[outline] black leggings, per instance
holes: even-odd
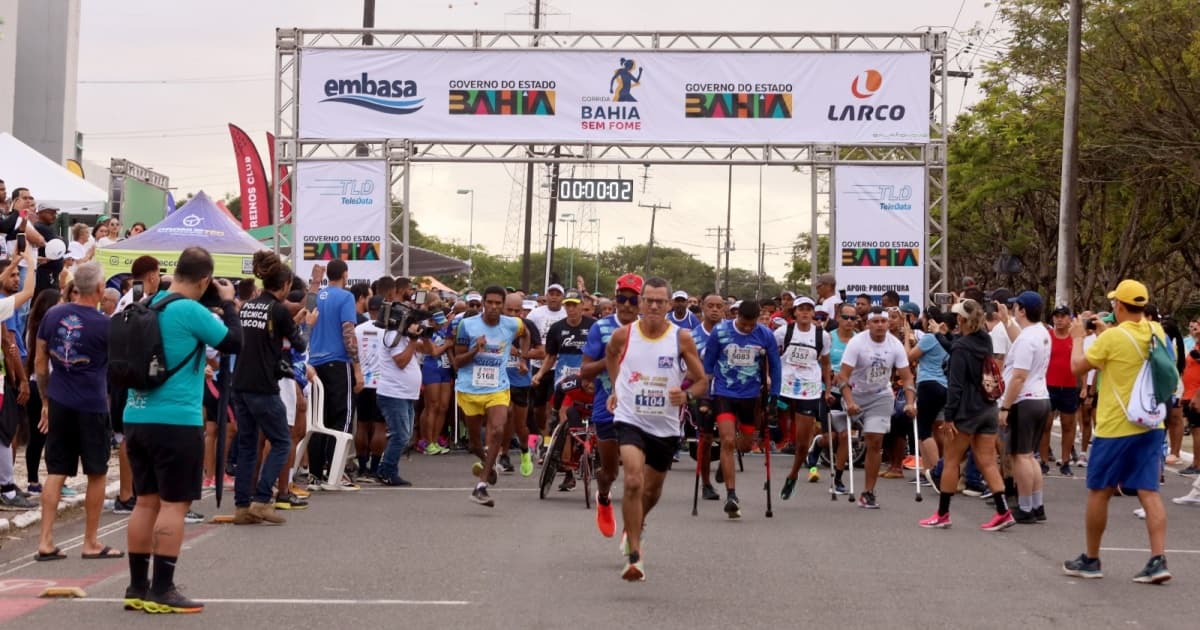
[[[30,382],[30,397],[25,407],[26,415],[29,425],[29,436],[26,448],[26,460],[28,479],[29,484],[39,483],[39,469],[45,444],[46,435],[37,428],[41,417],[42,402],[36,382]]]

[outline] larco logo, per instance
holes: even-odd
[[[863,73],[855,77],[852,82],[851,87],[852,94],[857,98],[864,99],[871,97],[882,87],[883,77],[881,73],[873,69],[868,69]]]
[[[203,220],[203,218],[195,214],[191,214],[186,217],[182,220],[182,224],[186,227],[190,228],[194,228],[198,226]]]
[[[333,102],[349,104],[384,113],[397,115],[412,114],[422,108],[424,99],[418,97],[418,87],[416,81],[394,80],[378,80],[370,78],[367,72],[363,72],[360,77],[352,79],[329,79],[324,83],[323,90],[326,97],[322,102]]]
[[[846,121],[899,121],[903,119],[906,111],[904,105],[874,104],[863,103],[859,104],[847,103],[849,104],[830,104],[828,110],[827,117],[829,121],[839,122]],[[868,69],[853,78],[850,83],[850,92],[853,97],[860,100],[873,99],[882,87],[884,79],[883,74],[874,69]]]

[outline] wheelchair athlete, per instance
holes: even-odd
[[[565,378],[556,385],[553,400],[554,416],[556,420],[556,426],[552,431],[557,430],[557,424],[565,422],[568,430],[583,428],[584,418],[591,418],[591,408],[595,390],[592,379],[582,379],[573,376]],[[561,468],[566,469],[564,481],[559,485],[559,491],[568,491],[574,488],[576,484],[573,472],[576,467],[575,457],[576,443],[573,439],[561,439]]]

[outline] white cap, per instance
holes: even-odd
[[[523,300],[521,309],[526,310],[532,310],[536,309],[538,305],[535,300]]]
[[[794,292],[785,290],[781,293],[781,297],[786,296],[787,296],[795,300],[797,296]]]
[[[737,300],[729,307],[732,309],[739,309],[743,301],[741,300]]]
[[[814,301],[810,298],[806,296],[801,296],[797,298],[796,297],[792,308],[798,307],[805,304],[815,307],[816,305]]]
[[[686,291],[679,290],[681,291],[675,291],[672,295],[672,299],[682,299],[686,300],[690,297]]]
[[[471,292],[466,295],[464,299],[467,303],[474,301],[478,302],[482,302],[482,297],[479,293],[475,292]]]
[[[951,308],[951,313],[961,316],[965,318],[970,316],[966,312],[962,302],[958,302],[953,304]]]
[[[775,327],[781,327],[787,325],[787,321],[781,317],[773,318],[772,323]]]
[[[561,293],[565,293],[564,287],[560,284],[554,283],[556,284],[551,284],[547,287],[546,292],[548,293],[552,291],[556,290]]]

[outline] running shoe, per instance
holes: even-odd
[[[418,452],[426,453],[430,444],[428,440],[421,439],[416,443],[415,448]]]
[[[438,450],[437,455],[443,455],[452,452],[452,449],[446,447],[439,444],[437,446]]]
[[[1142,520],[1146,520],[1146,513],[1144,508],[1138,507],[1133,512],[1134,516]]]
[[[899,469],[894,468],[890,468],[884,472],[880,474],[880,477],[886,479],[903,479],[905,474]]]
[[[783,486],[780,491],[780,495],[781,499],[786,500],[790,499],[797,483],[797,479],[789,477],[784,480]]]
[[[808,475],[808,483],[817,483],[820,479],[820,474],[818,469],[815,465],[809,468]]]
[[[923,528],[940,529],[947,529],[951,527],[951,519],[949,513],[943,515],[936,512],[928,518],[919,521],[919,526]]]
[[[160,614],[171,613],[189,614],[203,612],[204,604],[190,600],[181,594],[176,586],[172,585],[166,593],[157,594],[150,590],[143,602],[143,610],[148,613]]]
[[[576,486],[576,481],[573,475],[569,471],[560,485],[558,489],[561,492],[567,492],[573,490]]]
[[[520,473],[523,477],[531,477],[534,468],[532,460],[532,454],[527,451],[522,453],[521,452]]]
[[[410,481],[403,478],[398,475],[398,474],[390,477],[380,477],[378,482],[383,485],[391,487],[410,487],[413,485]]]
[[[790,443],[780,449],[780,454],[785,455],[794,455],[796,451],[796,447],[794,444]]]
[[[425,455],[430,456],[436,455],[440,454],[440,448],[435,444],[431,443],[427,443],[425,447],[421,450]]]
[[[981,494],[979,496],[980,499],[985,500],[990,499],[995,495],[990,489],[985,487]]]
[[[971,484],[967,484],[962,492],[963,495],[974,497],[979,497],[985,492],[986,488],[977,486]]]
[[[472,493],[472,500],[477,504],[488,507],[494,507],[494,501],[488,494],[486,484],[478,484]]]
[[[1064,477],[1075,477],[1068,463],[1063,463],[1059,470],[1061,475]]]
[[[36,495],[41,494],[42,490],[42,485],[39,483],[31,483],[27,485],[26,493],[32,495]]]
[[[719,500],[720,497],[713,486],[707,484],[702,487],[702,497],[704,500],[713,501]]]
[[[915,470],[916,466],[916,459],[914,455],[908,455],[903,459],[902,464],[902,468],[909,470]]]
[[[1082,451],[1084,452],[1079,453],[1075,462],[1076,465],[1083,467],[1087,466],[1088,459],[1088,455],[1087,451]]]
[[[498,463],[500,471],[505,474],[512,474],[515,470],[511,462],[507,453],[500,455]]]
[[[1010,527],[1016,524],[1016,520],[1014,519],[1011,509],[1002,514],[994,514],[992,518],[987,522],[980,525],[980,529],[987,531],[1001,531]]]
[[[202,486],[202,490],[213,490],[216,486],[216,482],[215,477],[211,476],[207,476],[203,478]]]
[[[835,495],[839,495],[843,496],[848,494],[848,490],[844,484],[839,482],[835,482],[834,489]]]
[[[186,514],[184,519],[186,524],[195,524],[202,523],[205,517],[201,514],[192,510],[188,510]]]
[[[645,573],[643,563],[639,553],[634,553],[628,554],[625,565],[622,571],[622,578],[627,581],[645,581]]]
[[[873,492],[863,492],[860,496],[858,504],[860,508],[869,509],[880,509]]]
[[[310,492],[322,490],[325,483],[325,479],[318,475],[310,475],[308,484],[305,489]]]
[[[1099,558],[1089,558],[1086,554],[1082,554],[1074,559],[1064,562],[1063,567],[1064,574],[1075,577],[1087,579],[1098,579],[1103,577],[1101,566],[1101,562]]]
[[[311,493],[307,490],[294,483],[289,485],[289,492],[293,494],[302,499],[306,499],[310,497]]]
[[[1032,511],[1021,510],[1019,507],[1011,510],[1013,516],[1016,522],[1020,524],[1037,524],[1037,519],[1035,515]]]
[[[601,502],[598,491],[596,492],[596,524],[598,529],[603,536],[611,538],[615,532],[615,522],[613,506],[611,501],[611,497],[608,498],[607,505]],[[626,544],[625,536],[622,537],[622,547]]]
[[[29,497],[22,496],[18,491],[12,498],[8,498],[0,493],[0,510],[11,511],[20,511],[36,509],[40,508],[40,502],[31,500]]]
[[[131,514],[136,504],[136,497],[132,495],[128,501],[122,501],[118,498],[114,500],[112,511],[113,514]]]
[[[288,493],[286,496],[278,498],[275,503],[276,510],[299,510],[306,509],[309,505],[307,501],[298,497],[293,493]]]
[[[1200,474],[1200,468],[1198,468],[1194,464],[1183,469],[1178,471],[1179,475],[1187,477],[1194,477]]]
[[[1050,469],[1049,465],[1043,461],[1044,462],[1039,462],[1040,468],[1042,475],[1048,474]]]
[[[225,488],[235,488],[235,478],[227,474],[224,475],[224,479],[223,483]]]
[[[935,493],[939,495],[941,494],[939,485],[938,480],[935,480],[931,469],[926,469],[923,474],[924,474],[924,479],[929,483],[928,487],[932,489]]]
[[[144,587],[140,588],[130,585],[126,590],[123,601],[124,606],[124,610],[131,611],[139,611],[144,610],[145,604],[145,600],[148,595],[148,588]]]
[[[64,485],[61,490],[61,497],[65,498],[77,496],[79,493],[75,489],[68,486]]]
[[[1033,510],[1033,514],[1037,522],[1043,522],[1047,520],[1045,509],[1043,504],[1042,506],[1038,506]]]
[[[737,519],[741,517],[741,512],[738,499],[736,495],[730,492],[724,507],[724,511],[730,519]]]
[[[1200,491],[1192,489],[1188,494],[1181,497],[1173,498],[1172,502],[1179,505],[1189,505],[1200,506]]]
[[[1173,454],[1168,454],[1165,459],[1164,463],[1169,466],[1172,466],[1176,465],[1182,461],[1179,457]]]
[[[1151,558],[1142,570],[1134,576],[1133,581],[1138,583],[1149,584],[1160,584],[1164,583],[1172,578],[1172,574],[1168,571],[1165,556],[1159,555]]]
[[[449,443],[445,436],[439,436],[437,440],[437,446],[448,449]]]

